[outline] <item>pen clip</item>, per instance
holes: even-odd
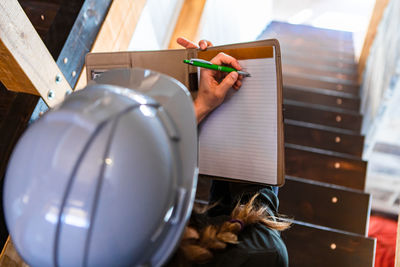
[[[203,63],[211,65],[214,65],[209,61],[207,61],[202,59],[192,58],[191,60],[190,58],[190,63],[197,62]]]

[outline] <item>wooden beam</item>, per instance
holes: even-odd
[[[375,39],[379,25],[383,16],[385,9],[389,2],[389,0],[376,0],[374,8],[371,17],[367,32],[364,41],[362,50],[360,55],[358,68],[359,78],[359,83],[361,83],[363,79],[363,73],[366,66],[366,63],[369,55],[370,49]]]
[[[12,242],[10,237],[8,237],[5,246],[4,246],[0,256],[0,266],[7,267],[29,267],[20,257],[17,252]]]
[[[33,94],[40,95],[44,100],[48,106],[52,107],[64,99],[65,94],[71,89],[68,83],[26,15],[17,0],[0,1],[0,79],[8,90]]]
[[[170,49],[181,48],[176,42],[176,39],[181,36],[182,36],[190,40],[194,40],[197,39],[197,36],[199,25],[204,8],[206,0],[185,0],[181,9],[174,31],[170,40],[169,47]]]
[[[146,3],[146,0],[114,0],[111,5],[107,15],[101,28],[92,47],[91,52],[113,52],[127,50],[131,39],[135,30],[143,9]],[[87,82],[86,75],[86,67],[82,71],[77,83],[74,89],[81,89],[86,86]]]
[[[74,88],[77,82],[84,65],[85,60],[85,56],[91,49],[111,5],[112,0],[56,0],[60,2],[60,7],[56,16],[44,39],[46,46],[52,55],[61,71],[72,88]],[[31,121],[36,120],[40,115],[49,109],[41,98],[37,104],[31,116]],[[33,19],[28,15],[34,15],[36,14],[27,13],[30,20]]]

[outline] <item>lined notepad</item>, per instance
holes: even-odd
[[[250,73],[251,77],[243,79],[243,84],[239,91],[230,90],[224,103],[208,116],[199,127],[199,168],[201,174],[237,179],[268,184],[277,184],[277,167],[278,157],[277,115],[277,79],[275,58],[261,58],[257,59],[241,60],[239,62],[243,69]]]

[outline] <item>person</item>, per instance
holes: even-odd
[[[238,72],[232,72],[227,75],[224,73],[207,69],[201,68],[200,73],[200,78],[198,95],[194,101],[194,105],[197,122],[200,123],[207,115],[224,101],[226,95],[230,88],[237,90],[239,90],[242,84],[243,75],[238,75]],[[221,65],[223,64],[230,65],[237,70],[241,70],[242,68],[236,59],[224,53],[220,53],[210,60],[213,64]],[[199,41],[199,47],[193,42],[182,37],[178,37],[177,43],[186,48],[200,48],[204,50],[213,45],[210,41],[204,40]]]
[[[288,266],[288,256],[286,247],[279,232],[290,228],[290,222],[278,214],[278,206],[279,202],[275,188],[268,186],[213,180],[210,195],[210,206],[205,212],[195,208],[188,226],[186,229],[178,251],[171,260],[168,266]],[[198,97],[194,100],[195,108],[202,105],[209,107],[206,115],[222,103],[229,88],[240,89],[243,77],[231,73],[219,84],[224,90],[208,85],[215,84],[219,78],[220,73],[202,68]],[[194,42],[179,36],[177,43],[186,48],[196,48],[205,50],[213,44],[207,40],[201,40],[197,46]],[[228,64],[239,70],[242,69],[236,59],[224,54],[220,54],[211,61],[215,64]],[[204,119],[203,113],[199,113],[198,124]],[[209,80],[213,81],[208,84],[203,83]]]
[[[242,78],[234,72],[226,75],[210,70],[201,70],[198,96],[192,101],[186,88],[169,77],[152,71],[136,69],[123,69],[105,72],[85,89],[68,96],[62,104],[47,113],[29,127],[18,142],[9,162],[5,179],[3,203],[7,225],[16,249],[30,266],[159,266],[165,264],[223,266],[256,266],[265,261],[274,266],[287,266],[287,253],[278,231],[287,228],[289,224],[276,216],[278,200],[269,187],[220,183],[213,183],[211,206],[203,213],[194,213],[186,229],[187,221],[191,213],[197,178],[197,124],[221,104],[230,88],[240,90]],[[240,65],[236,59],[222,53],[210,60],[215,64],[228,64],[240,71]]]

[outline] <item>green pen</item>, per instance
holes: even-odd
[[[230,72],[235,71],[239,74],[244,76],[245,77],[251,77],[250,73],[243,71],[239,71],[235,69],[230,67],[217,65],[205,60],[199,59],[195,59],[194,58],[187,60],[183,60],[184,63],[199,67],[216,70],[224,72]]]

